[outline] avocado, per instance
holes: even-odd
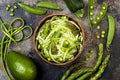
[[[35,79],[37,75],[37,68],[33,61],[29,58],[28,57],[21,54],[15,51],[10,51],[9,53],[8,51],[7,57],[6,55],[8,68],[10,72],[15,79],[16,80],[35,80]]]

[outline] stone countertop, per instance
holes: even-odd
[[[102,2],[105,1],[107,2],[109,6],[107,14],[114,16],[116,23],[116,27],[115,36],[112,44],[111,47],[110,54],[111,52],[111,58],[109,62],[108,66],[101,78],[98,80],[120,80],[120,75],[119,77],[120,71],[120,51],[120,0],[97,0],[96,8],[96,12],[95,13],[99,12],[100,9],[99,8]],[[19,46],[14,45],[11,45],[10,49],[15,50],[22,53],[27,56],[31,57],[34,61],[38,67],[38,72],[39,72],[38,76],[39,76],[37,80],[59,80],[62,75],[68,67],[69,66],[59,67],[50,65],[42,61],[35,53],[35,51],[33,45],[32,36],[30,39],[22,41],[23,42],[18,43]],[[49,10],[48,9],[47,14],[43,15],[40,16],[31,14],[24,11],[22,9],[18,7],[19,8],[15,10],[15,15],[14,17],[10,17],[9,14],[10,14],[9,11],[6,11],[5,8],[7,4],[12,4],[17,0],[0,0],[0,17],[1,17],[3,21],[7,21],[9,22],[15,18],[18,17],[22,17],[25,21],[26,25],[31,25],[34,30],[36,26],[41,19],[46,16],[50,14],[57,13],[65,13],[71,15],[75,17],[69,10],[65,4],[63,0],[51,0],[51,1],[56,3],[57,4],[62,8],[63,8],[63,11]],[[84,60],[84,57],[88,55],[87,51],[91,49],[95,49],[96,52],[96,45],[100,42],[101,42],[105,43],[106,39],[102,39],[98,40],[99,39],[95,39],[95,37],[98,33],[97,29],[96,31],[95,29],[91,37],[90,32],[90,26],[87,13],[88,1],[90,0],[83,0],[85,4],[85,16],[78,20],[83,24],[86,34],[87,34],[86,38],[86,42],[87,46],[85,48],[83,52],[85,54],[82,54],[78,60]],[[32,6],[35,6],[35,3],[38,1],[50,1],[48,0],[18,0],[21,1],[24,3],[28,4]],[[107,23],[107,17],[104,17],[102,21],[99,25],[102,26],[102,29],[107,31],[108,30]],[[0,80],[7,80],[6,76],[3,71],[3,69],[0,61]],[[84,65],[86,66],[92,66],[96,59],[96,54],[95,54],[92,60],[91,60]],[[2,38],[2,34],[0,31],[0,39]]]

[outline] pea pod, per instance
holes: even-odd
[[[16,3],[24,10],[30,13],[38,15],[42,15],[46,13],[46,10],[35,8],[28,5],[24,4],[20,2]]]
[[[95,19],[94,21],[93,19],[94,11],[93,13],[94,7],[96,0],[90,0],[89,5],[88,11],[89,15],[88,13],[89,17],[89,20],[91,24],[92,27],[97,25],[103,18],[105,15],[107,11],[108,7],[107,3],[103,2],[102,5],[102,6],[101,10],[99,14]]]
[[[108,19],[109,27],[107,39],[106,48],[108,49],[109,48],[111,43],[112,43],[115,31],[115,21],[113,17],[109,15],[108,14]]]
[[[62,10],[58,5],[52,2],[48,2],[47,0],[47,2],[45,1],[43,2],[38,2],[36,5],[36,6],[46,8],[58,10]]]
[[[102,8],[99,14],[96,18],[92,23],[92,25],[96,25],[102,20],[105,15],[107,11],[108,6],[107,3],[103,2],[102,4]]]
[[[89,5],[88,11],[89,15],[88,13],[89,16],[89,20],[91,24],[93,20],[93,13],[94,7],[96,0],[90,0]]]

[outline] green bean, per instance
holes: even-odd
[[[36,6],[46,8],[58,10],[62,10],[58,5],[52,2],[48,2],[47,0],[47,2],[45,1],[43,2],[38,2],[36,5]]]
[[[1,54],[2,66],[4,71],[6,75],[8,80],[11,80],[9,73],[8,74],[7,69],[5,65],[5,57],[4,59],[5,56],[3,55],[7,53],[4,53],[4,48],[8,47],[4,44],[4,43],[6,36],[3,36],[1,43]],[[5,48],[5,50],[6,50],[6,49]]]
[[[101,43],[97,46],[99,46],[98,58],[97,61],[93,67],[94,71],[96,71],[101,63],[103,55],[103,44]]]
[[[108,6],[107,3],[103,2],[102,4],[102,8],[98,16],[97,17],[92,23],[93,26],[97,25],[103,18],[105,15],[107,11]]]
[[[28,12],[33,14],[42,15],[46,13],[46,10],[35,8],[32,7],[28,5],[24,4],[20,2],[16,3],[24,10]]]
[[[106,48],[109,49],[110,46],[113,40],[115,32],[115,22],[114,18],[110,15],[108,15],[108,19],[109,27],[107,38]]]
[[[99,79],[107,66],[107,64],[110,58],[110,54],[108,54],[105,58],[100,66],[98,71],[97,72],[94,76],[89,79],[92,80],[98,80],[98,77]]]
[[[71,66],[70,67],[64,74],[61,79],[62,80],[66,80],[66,79],[72,70],[77,67],[81,65],[83,63],[77,63]]]
[[[84,74],[75,80],[84,80],[89,77],[92,73],[93,72],[88,72]]]
[[[87,72],[90,72],[94,70],[91,68],[83,68],[81,69],[80,69],[71,74],[66,80],[73,80],[80,76],[81,75]]]

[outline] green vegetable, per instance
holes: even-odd
[[[106,36],[103,34],[102,33],[101,38],[104,38]]]
[[[89,16],[89,20],[91,24],[91,26],[95,26],[102,20],[105,15],[107,11],[108,6],[107,3],[103,2],[102,5],[102,6],[101,10],[99,14],[95,19],[94,21],[93,18],[94,12],[93,14],[94,10],[94,6],[96,2],[96,0],[90,0],[89,4],[88,8],[89,6],[88,10]]]
[[[104,34],[105,34],[105,33],[104,29],[101,33]]]
[[[14,9],[10,9],[11,12],[14,12]]]
[[[92,25],[96,25],[102,20],[105,15],[107,11],[108,5],[107,3],[103,2],[102,4],[102,8],[99,14],[96,19],[95,18],[96,24],[93,20]]]
[[[10,8],[12,6],[9,4],[6,6]]]
[[[46,8],[58,10],[62,10],[58,5],[52,2],[48,2],[47,0],[47,2],[45,1],[43,2],[37,2],[36,6]]]
[[[7,59],[7,64],[10,71],[10,72],[15,79],[18,80],[35,80],[37,73],[37,69],[35,65],[32,60],[25,56],[19,53],[14,51],[10,51],[10,53],[9,51],[6,57]]]
[[[10,13],[11,18],[13,15],[14,17],[14,13]]]
[[[17,9],[17,6],[15,5],[12,7],[15,9]]]
[[[99,53],[98,51],[98,57],[97,61],[94,66],[93,68],[95,72],[96,71],[101,63],[103,55],[103,44],[101,43],[97,46],[99,46],[99,51],[98,49]]]
[[[25,26],[24,24],[24,20],[21,18],[17,18],[13,19],[13,21],[11,23],[5,22],[4,23],[0,17],[1,29],[1,30],[4,34],[2,40],[0,44],[1,48],[0,49],[1,53],[0,51],[1,54],[2,66],[5,73],[8,79],[9,80],[11,80],[10,76],[7,70],[6,64],[5,60],[6,62],[6,58],[7,50],[10,46],[12,42],[12,41],[16,43],[24,39],[29,39],[27,38],[31,37],[32,33],[32,28],[29,26]],[[25,37],[22,31],[25,29],[26,28],[30,29],[31,32],[29,33],[31,34]],[[21,23],[20,27],[15,27],[14,29],[13,24],[17,21],[21,21]],[[18,34],[21,33],[22,33],[22,36],[21,36],[16,39],[13,37]]]
[[[115,21],[113,17],[114,16],[108,15],[108,19],[109,27],[107,39],[106,46],[106,47],[108,50],[113,40],[115,32]]]
[[[107,64],[110,58],[110,54],[108,54],[105,58],[100,66],[98,71],[97,72],[94,76],[89,79],[92,80],[98,80],[98,77],[99,79],[107,66]]]
[[[79,9],[81,10],[77,10],[74,14],[79,18],[82,18],[84,15],[85,14],[84,9]]]
[[[66,79],[69,75],[71,71],[75,68],[80,66],[81,64],[82,63],[77,63],[71,66],[70,67],[64,74],[60,80],[66,80]]]
[[[95,37],[98,39],[100,39],[100,36],[98,35]]]
[[[11,8],[6,7],[5,10],[7,10],[7,11]]]
[[[98,31],[101,27],[102,26],[97,26]]]
[[[36,42],[39,50],[40,50],[43,57],[50,61],[52,61],[56,63],[62,63],[70,60],[73,59],[76,54],[77,54],[78,50],[80,50],[82,46],[82,34],[80,30],[80,28],[76,23],[71,20],[66,16],[53,16],[53,17],[45,21],[45,22],[38,31],[38,33],[36,37]]]
[[[83,9],[83,7],[84,5],[82,0],[64,0],[67,6],[70,10],[72,12],[76,12],[78,10]]]
[[[26,4],[24,4],[20,2],[16,3],[24,10],[28,12],[33,14],[42,15],[46,13],[46,10],[35,8],[30,6]]]
[[[93,19],[93,15],[90,14],[93,13],[94,7],[96,0],[90,0],[88,7],[88,15],[90,23],[92,23]],[[92,25],[91,24],[91,26],[92,26]]]
[[[79,18],[83,17],[84,13],[84,8],[83,10],[84,7],[83,0],[64,0],[64,1],[71,12],[72,12]]]
[[[74,80],[78,77],[87,72],[92,72],[94,70],[91,68],[84,68],[80,69],[71,74],[66,80]]]
[[[84,74],[75,80],[85,80],[88,76],[92,75],[92,72],[88,72]]]

